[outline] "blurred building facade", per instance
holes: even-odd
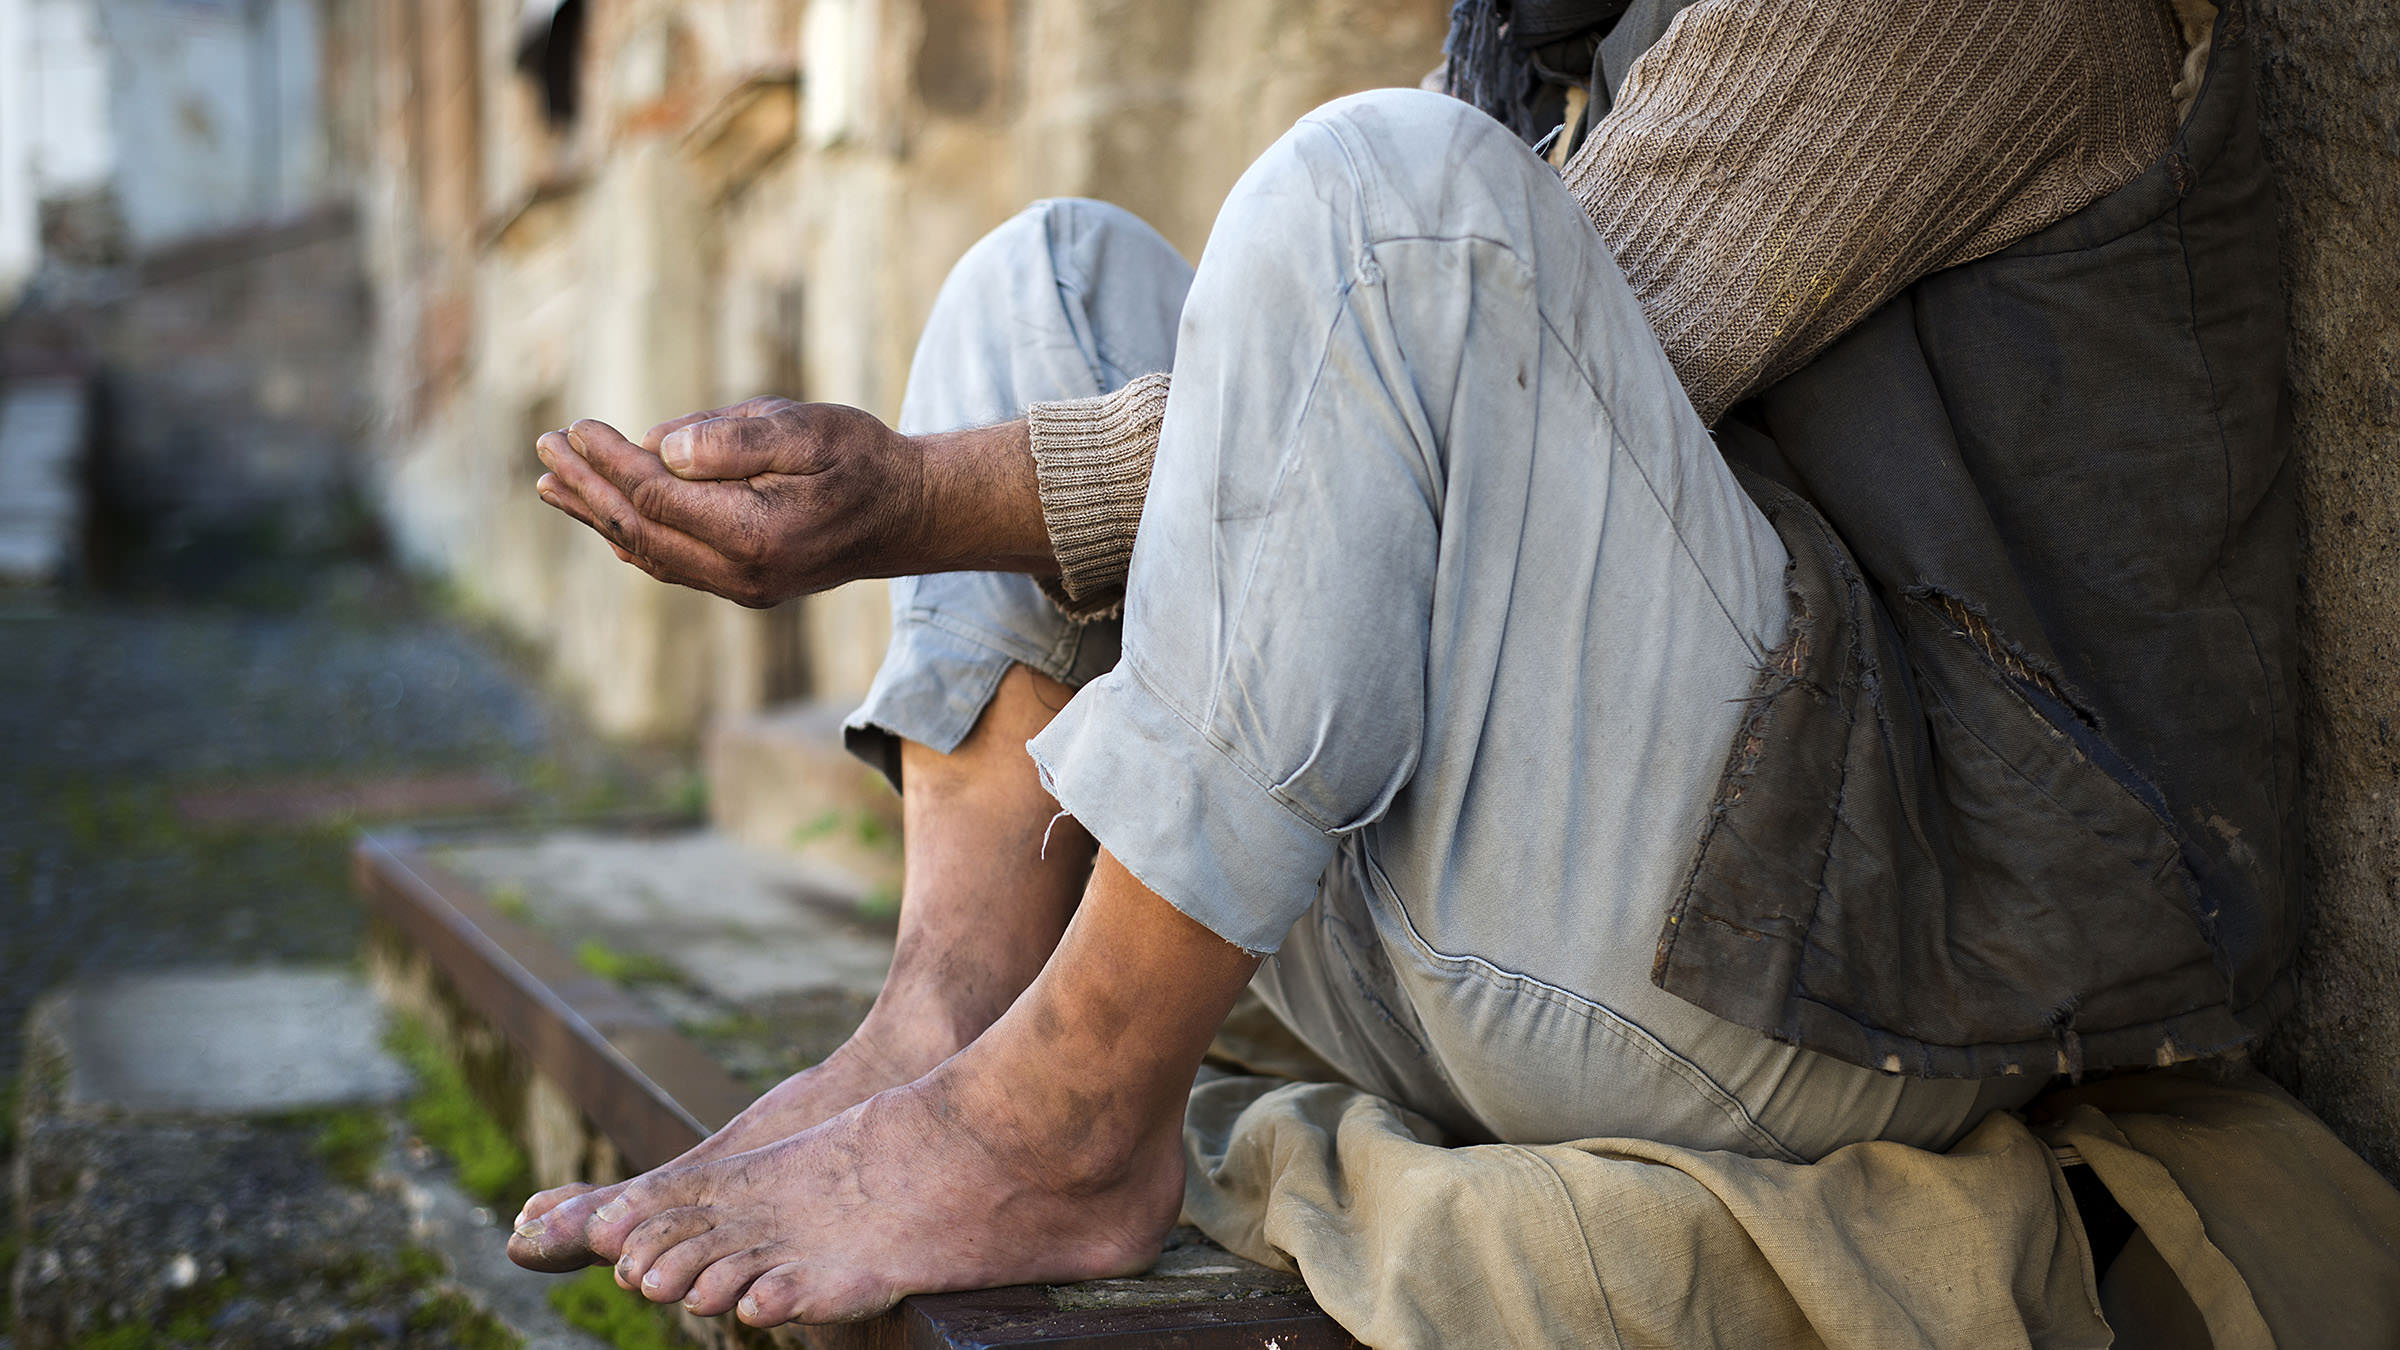
[[[1195,255],[1222,196],[1252,157],[1311,105],[1353,89],[1414,81],[1437,57],[1447,0],[0,0],[0,312],[0,375],[68,353],[97,383],[101,493],[171,521],[317,511],[349,494],[368,501],[404,554],[529,640],[605,731],[680,741],[764,705],[809,700],[819,716],[864,688],[886,637],[883,587],[861,584],[761,614],[649,581],[532,497],[534,436],[583,415],[637,430],[665,417],[767,391],[896,413],[912,339],[949,264],[980,234],[1035,197],[1081,193],[1125,204]],[[2400,11],[2382,0],[2244,0],[2283,204],[2296,463],[2306,524],[2304,720],[2312,913],[2299,1009],[2263,1052],[2268,1064],[2389,1175],[2400,1175],[2400,735],[2400,328],[2390,296],[2390,245],[2400,228]]]
[[[605,731],[681,739],[726,715],[793,698],[854,698],[870,679],[887,633],[884,587],[865,583],[761,613],[653,583],[533,497],[531,443],[540,432],[588,415],[627,429],[764,392],[846,403],[894,416],[915,335],[949,266],[975,239],[1033,198],[1070,194],[1103,197],[1137,210],[1195,256],[1219,201],[1248,161],[1310,106],[1361,87],[1412,82],[1438,59],[1447,6],[1440,0],[719,0],[423,0],[376,5],[357,39],[367,141],[359,199],[375,315],[376,482],[399,547],[536,643]]]

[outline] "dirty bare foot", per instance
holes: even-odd
[[[914,1293],[1124,1275],[1148,1268],[1175,1219],[1182,1194],[1181,1124],[1189,1083],[1207,1041],[1258,962],[1173,908],[1102,853],[1084,902],[1042,974],[982,1036],[915,1082],[885,1091],[814,1128],[759,1149],[638,1179],[593,1214],[586,1233],[592,1252],[616,1259],[618,1282],[658,1302],[680,1301],[702,1316],[733,1310],[753,1326],[865,1318]]]
[[[704,1141],[656,1170],[673,1171],[747,1152],[807,1130],[890,1087],[912,1082],[974,1039],[999,1011],[970,1012],[945,1006],[938,998],[911,999],[897,993],[883,1000],[855,1034],[823,1062],[785,1078]],[[567,1271],[597,1260],[584,1236],[592,1215],[622,1194],[631,1180],[602,1187],[578,1182],[540,1192],[528,1200],[516,1220],[508,1254],[519,1265],[543,1271]],[[887,1007],[912,1010],[886,1012]]]
[[[733,1156],[808,1129],[887,1088],[913,1081],[972,1041],[1014,1003],[1052,955],[1081,891],[1095,846],[1071,821],[1052,828],[1057,804],[1043,791],[1023,747],[1073,695],[1069,688],[1021,666],[1010,668],[970,736],[948,755],[910,741],[902,744],[905,882],[893,968],[873,1009],[853,1037],[825,1061],[784,1081],[705,1141],[665,1166],[681,1167]],[[584,1235],[592,1215],[625,1189],[575,1183],[534,1195],[517,1218],[508,1253],[519,1264],[547,1272],[576,1269],[594,1260]]]
[[[590,1230],[596,1250],[618,1253],[617,1279],[656,1302],[680,1301],[701,1316],[734,1311],[751,1326],[850,1320],[878,1313],[909,1293],[1127,1275],[1149,1268],[1181,1205],[1180,1113],[1094,1130],[1096,1122],[1055,1119],[997,1083],[992,1066],[954,1060],[923,1080],[878,1095],[814,1129],[747,1154],[642,1178],[602,1211]]]

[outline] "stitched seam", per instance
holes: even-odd
[[[1037,650],[1033,646],[961,621],[949,612],[930,608],[912,607],[904,612],[903,619],[966,641],[983,648],[991,655],[1026,665],[1064,683],[1069,683],[1067,675],[1072,668],[1057,665],[1053,649]]]
[[[1575,1198],[1573,1189],[1546,1156],[1531,1149],[1523,1149],[1521,1155],[1539,1166],[1548,1178],[1568,1214],[1575,1219],[1574,1227],[1580,1241],[1593,1289],[1601,1306],[1601,1313],[1607,1321],[1611,1342],[1622,1346],[1622,1338],[1599,1264],[1591,1246],[1589,1231]]]
[[[1259,789],[1262,794],[1304,825],[1331,839],[1337,829],[1317,821],[1309,811],[1282,792],[1280,787],[1247,762],[1229,742],[1197,723],[1174,704],[1153,680],[1141,670],[1131,651],[1121,653],[1117,669],[1126,671],[1143,689],[1150,699],[1188,729],[1228,764]]]
[[[1600,1003],[1524,973],[1512,971],[1481,956],[1445,953],[1432,946],[1418,929],[1406,905],[1386,879],[1396,910],[1412,943],[1434,961],[1460,968],[1458,973],[1490,983],[1503,983],[1584,1018],[1589,1024],[1607,1032],[1688,1084],[1702,1099],[1718,1109],[1740,1131],[1792,1162],[1804,1160],[1755,1119],[1745,1104],[1697,1064],[1672,1049],[1630,1019]]]
[[[1638,456],[1632,454],[1622,434],[1613,406],[1584,371],[1579,349],[1568,341],[1547,312],[1538,302],[1539,290],[1536,286],[1537,312],[1546,332],[1576,359],[1567,362],[1608,418],[1611,455],[1629,463],[1673,533],[1680,551],[1684,554],[1738,639],[1750,650],[1755,661],[1767,661],[1768,654],[1755,637],[1734,618],[1718,590],[1714,578],[1703,568],[1686,538],[1682,524],[1668,507]]]

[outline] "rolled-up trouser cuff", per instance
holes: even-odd
[[[1015,657],[995,646],[921,620],[903,620],[895,623],[887,655],[863,703],[844,721],[844,741],[850,752],[884,773],[896,789],[900,786],[899,739],[914,741],[946,754],[955,749],[972,729]]]
[[[957,573],[895,580],[893,632],[886,656],[863,702],[844,723],[846,748],[900,786],[899,740],[915,741],[944,754],[954,751],[972,730],[1009,668],[1018,663],[1070,686],[1081,686],[1116,663],[1119,627],[1114,622],[1077,624],[1060,615],[1029,578],[1014,575]]]
[[[1189,917],[1252,954],[1272,953],[1311,902],[1338,841],[1276,798],[1271,785],[1167,703],[1127,660],[1085,688],[1028,746],[1046,789],[1128,872]]]

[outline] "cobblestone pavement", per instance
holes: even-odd
[[[203,964],[346,962],[356,954],[362,911],[348,883],[346,849],[355,825],[375,815],[511,814],[533,819],[610,807],[667,805],[681,781],[674,769],[599,746],[538,695],[523,663],[468,626],[448,619],[382,568],[289,564],[271,586],[245,585],[0,596],[0,1080],[16,1071],[25,1010],[43,989],[77,974]]]

